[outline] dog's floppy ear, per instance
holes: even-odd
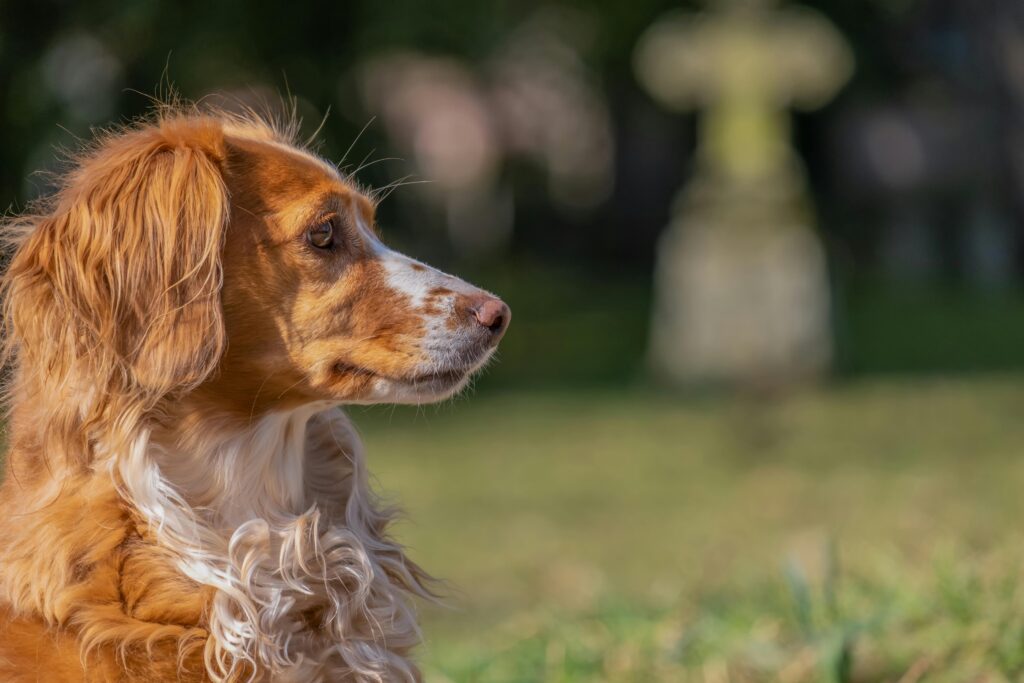
[[[220,306],[221,271],[220,256],[228,212],[228,199],[220,168],[223,161],[223,136],[217,122],[182,118],[108,137],[80,160],[48,213],[24,228],[25,233],[6,273],[4,287],[6,329],[22,369],[75,385],[88,381],[92,386],[67,389],[141,395],[151,399],[195,386],[213,371],[224,349],[225,337]]]

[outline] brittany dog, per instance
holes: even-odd
[[[386,248],[375,231],[374,202],[333,166],[296,143],[294,134],[254,116],[175,109],[102,137],[74,160],[51,199],[3,225],[13,247],[1,289],[8,381],[6,476],[0,492],[0,682],[420,681],[410,654],[420,638],[411,598],[430,595],[430,579],[387,533],[392,514],[372,497],[360,441],[340,407],[345,404],[422,403],[451,396],[488,360],[509,323],[510,309],[496,297]]]

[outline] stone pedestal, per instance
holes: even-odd
[[[651,334],[650,361],[658,379],[674,384],[713,382],[744,383],[781,383],[816,377],[828,367],[831,355],[829,287],[824,252],[811,224],[810,212],[801,207],[798,197],[777,187],[771,190],[735,187],[724,190],[706,183],[696,183],[683,193],[673,221],[662,237],[658,251],[655,310]]]

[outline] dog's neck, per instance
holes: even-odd
[[[317,489],[307,479],[309,460],[332,456],[308,441],[320,430],[327,430],[336,438],[335,454],[359,447],[351,439],[351,431],[343,417],[327,403],[311,403],[299,407],[269,412],[253,418],[216,410],[206,405],[181,406],[151,435],[150,452],[165,478],[191,507],[201,513],[207,522],[229,533],[251,519],[277,520],[302,514],[319,502],[313,498]],[[337,499],[346,492],[334,490],[332,504],[345,503]]]

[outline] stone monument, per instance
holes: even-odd
[[[787,382],[816,376],[827,369],[831,355],[830,295],[824,253],[817,235],[801,163],[790,142],[789,108],[815,108],[824,104],[850,76],[854,63],[845,41],[824,17],[806,8],[773,9],[769,0],[716,0],[708,13],[677,13],[657,21],[642,38],[635,53],[635,68],[641,82],[662,105],[679,110],[700,110],[695,175],[677,196],[672,220],[659,245],[650,354],[654,371],[673,384],[712,381],[732,383]]]

